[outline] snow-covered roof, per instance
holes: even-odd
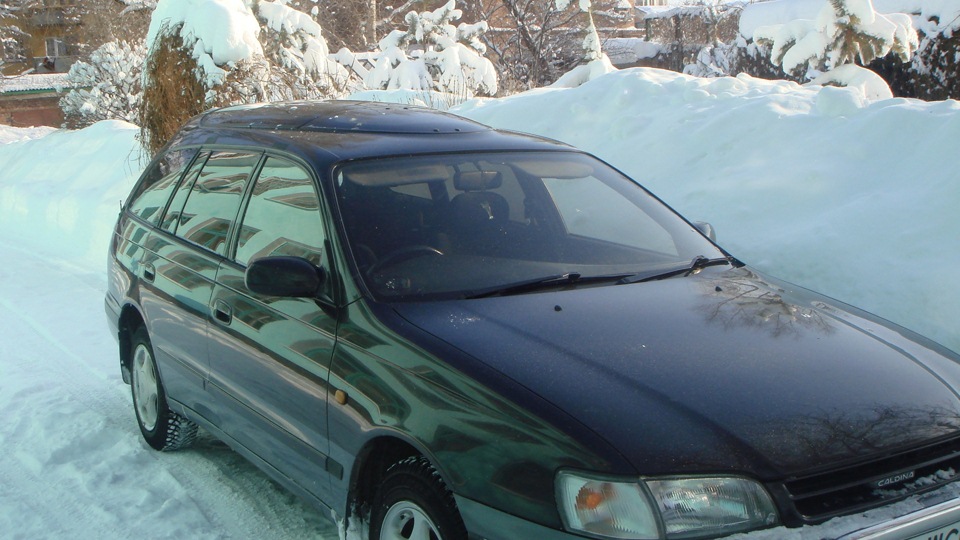
[[[636,10],[641,14],[644,19],[670,18],[678,15],[683,16],[693,16],[698,15],[709,8],[715,8],[716,6],[712,4],[699,4],[687,2],[685,3],[654,6],[637,6]],[[730,0],[719,3],[728,6],[744,5],[746,2],[739,0]],[[826,0],[816,0],[821,2]]]
[[[652,58],[659,54],[662,48],[660,44],[650,42],[640,38],[608,38],[602,44],[602,49],[614,65],[619,66],[635,64],[642,59]]]
[[[653,6],[637,6],[636,9],[645,18],[668,18],[674,15],[692,13],[699,13],[700,8],[696,6],[657,5]]]
[[[68,88],[72,85],[67,81],[67,73],[53,73],[51,74],[31,74],[9,77],[5,76],[0,79],[0,93],[8,94],[13,93],[45,91],[43,90],[59,91],[64,88]]]

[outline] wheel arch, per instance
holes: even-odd
[[[128,303],[122,308],[118,323],[119,358],[122,377],[125,383],[130,384],[131,380],[131,351],[132,337],[139,328],[146,326],[145,319],[137,307]]]
[[[445,485],[452,491],[452,486],[448,476],[430,453],[416,445],[394,434],[384,434],[373,438],[365,443],[358,453],[351,471],[349,490],[348,511],[361,511],[367,508],[372,501],[380,481],[385,477],[388,470],[391,466],[406,458],[418,456],[428,460],[439,474]]]

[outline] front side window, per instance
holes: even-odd
[[[689,264],[697,257],[722,258],[723,254],[692,227],[637,184],[591,156],[573,152],[534,152],[420,156],[362,161],[341,166],[334,176],[346,239],[359,275],[376,298],[389,301],[469,297],[510,285],[568,275],[597,278],[647,273]]]
[[[130,212],[144,220],[154,224],[158,222],[170,196],[184,170],[196,154],[197,149],[181,149],[168,151],[154,162],[145,174],[132,194],[127,208]]]
[[[311,177],[305,169],[289,160],[273,157],[268,157],[254,185],[251,197],[243,217],[238,238],[235,260],[243,266],[258,258],[273,256],[295,256],[307,259],[317,266],[322,266],[324,262],[324,244],[325,236],[317,192]]]
[[[224,256],[226,241],[232,224],[236,218],[244,188],[260,158],[260,153],[220,151],[211,154],[189,192],[175,232],[178,236],[208,249]]]

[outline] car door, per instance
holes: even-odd
[[[139,279],[138,300],[146,320],[158,366],[168,397],[192,408],[204,394],[202,385],[206,370],[206,312],[194,308],[206,304],[211,294],[216,263],[194,260],[179,253],[182,248],[172,236],[157,230],[171,197],[188,190],[207,154],[199,156],[196,148],[170,150],[158,159],[143,181],[143,195],[134,195],[129,212],[150,223],[153,227],[146,227],[133,219],[126,223],[133,227],[123,233],[124,242],[118,248],[118,258],[134,270]],[[154,181],[152,176],[161,177]]]
[[[339,466],[328,464],[327,415],[327,385],[329,364],[335,343],[336,319],[318,299],[268,297],[251,292],[244,283],[245,266],[257,258],[282,255],[301,257],[329,271],[322,207],[313,178],[305,167],[285,157],[268,156],[249,194],[237,233],[235,255],[220,265],[210,306],[211,322],[209,389],[220,404],[220,427],[229,436],[321,500],[329,500],[329,472],[340,474]]]
[[[144,286],[141,301],[149,324],[161,374],[169,397],[206,417],[211,417],[208,395],[202,388],[207,371],[208,339],[208,307],[217,270],[226,249],[226,242],[231,224],[235,221],[245,186],[261,157],[261,152],[203,151],[198,155],[178,186],[158,226],[147,240],[145,254],[142,261]]]

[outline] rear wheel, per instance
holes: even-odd
[[[154,449],[164,451],[173,451],[189,446],[196,438],[198,426],[183,416],[169,409],[150,341],[146,329],[142,326],[133,334],[131,348],[131,390],[135,412],[141,432],[146,442]]]
[[[466,540],[467,534],[452,494],[446,487],[435,468],[423,457],[416,456],[402,460],[390,467],[375,497],[370,522],[370,540]]]

